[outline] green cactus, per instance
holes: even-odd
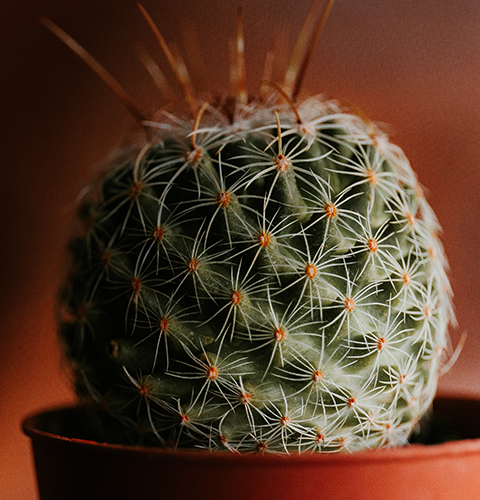
[[[117,153],[107,164],[105,172],[86,190],[79,205],[77,229],[69,247],[71,266],[60,300],[60,331],[80,399],[95,403],[113,441],[164,446],[272,452],[357,450],[405,443],[434,396],[452,313],[445,258],[438,237],[439,225],[403,152],[357,110],[317,97],[294,103],[280,88],[274,88],[261,99],[237,102],[233,116],[228,105],[202,105],[193,119],[165,114],[164,119],[147,123],[154,134]]]

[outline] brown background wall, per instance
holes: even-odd
[[[3,0],[0,12],[0,295],[0,498],[16,500],[35,498],[34,479],[28,441],[19,430],[21,418],[28,412],[72,399],[56,350],[53,310],[54,295],[62,272],[62,256],[73,199],[87,180],[93,166],[112,149],[134,122],[100,81],[36,20],[41,13],[55,21],[85,46],[122,82],[136,101],[147,110],[162,104],[135,53],[137,43],[160,55],[132,0]],[[374,120],[389,123],[392,139],[403,147],[430,193],[428,197],[444,228],[444,242],[451,264],[459,327],[452,334],[454,344],[463,330],[470,334],[458,363],[442,381],[441,388],[480,394],[480,336],[477,330],[480,229],[480,5],[476,0],[338,0],[317,48],[304,86],[308,91],[355,101]],[[195,20],[212,88],[222,90],[227,82],[227,37],[234,32],[236,6],[242,2],[244,11],[247,61],[252,93],[258,88],[265,51],[278,32],[291,47],[310,0],[223,0],[143,0],[168,40],[179,40],[179,21]]]

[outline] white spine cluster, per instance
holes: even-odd
[[[439,226],[402,151],[361,116],[319,97],[300,103],[296,117],[288,106],[254,103],[241,107],[232,123],[217,109],[206,110],[200,124],[177,119],[149,124],[158,131],[154,139],[120,155],[80,204],[80,229],[71,244],[72,269],[62,297],[61,330],[67,353],[76,370],[77,391],[103,408],[127,428],[126,435],[165,446],[196,446],[234,451],[338,451],[403,444],[433,398],[452,314],[445,258],[438,238]]]

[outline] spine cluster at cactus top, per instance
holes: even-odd
[[[102,415],[109,415],[112,440],[172,447],[197,447],[238,451],[324,451],[353,450],[404,443],[433,399],[452,312],[443,251],[437,236],[438,225],[404,154],[364,117],[333,102],[315,98],[294,106],[277,104],[275,92],[265,100],[240,106],[233,121],[218,108],[204,106],[195,121],[169,115],[153,125],[155,136],[118,154],[80,202],[77,232],[70,243],[71,269],[61,297],[60,329],[79,395],[97,406]]]

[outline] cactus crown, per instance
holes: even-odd
[[[238,92],[232,114],[227,104],[198,106],[188,80],[174,63],[194,120],[165,113],[147,122],[115,83],[111,85],[150,133],[146,139],[120,151],[108,161],[107,170],[88,189],[79,206],[78,226],[70,245],[71,271],[61,295],[60,332],[72,367],[78,396],[95,404],[109,419],[110,439],[125,442],[238,451],[325,451],[352,450],[404,443],[433,398],[452,313],[445,260],[438,237],[439,225],[404,154],[358,110],[316,97],[295,103],[310,51],[305,49],[292,66],[298,67],[287,91],[275,84],[256,101],[246,97],[242,59],[236,66]],[[168,56],[174,58],[147,12],[140,7]],[[75,43],[50,22],[49,27],[79,53]],[[240,17],[237,36],[238,55],[244,51]],[[329,1],[316,27],[322,25],[333,2]],[[312,45],[320,30],[312,31]]]

